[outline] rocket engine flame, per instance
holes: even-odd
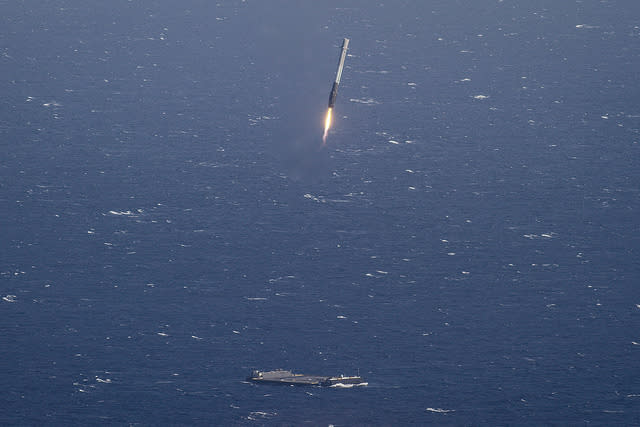
[[[328,132],[330,128],[332,119],[332,108],[328,108],[326,116],[325,123],[323,138],[323,145],[326,145],[327,135],[328,137]]]

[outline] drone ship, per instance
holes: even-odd
[[[266,383],[286,385],[309,385],[331,387],[343,387],[364,386],[368,384],[361,376],[324,376],[300,374],[287,370],[277,369],[279,370],[265,371],[254,370],[246,380],[258,383]]]

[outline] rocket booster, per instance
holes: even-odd
[[[337,95],[338,87],[340,82],[345,60],[349,42],[349,39],[345,38],[343,42],[335,80],[332,87],[329,98],[328,107],[332,109],[334,106]]]

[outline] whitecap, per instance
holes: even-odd
[[[337,383],[330,386],[333,388],[349,388],[356,387],[367,386],[368,384],[368,382],[361,382],[363,383],[353,384],[349,384]]]
[[[455,410],[449,410],[438,408],[430,408],[430,407],[425,410],[429,412],[440,413],[444,414],[446,413],[455,412]]]
[[[133,215],[133,212],[129,210],[125,211],[118,211],[110,210],[109,213],[110,214],[118,216],[129,216]]]
[[[523,237],[533,240],[533,239],[544,238],[554,238],[558,235],[556,233],[552,232],[548,232],[546,233],[541,233],[540,235],[534,234],[524,234]]]
[[[254,421],[258,419],[262,419],[269,418],[273,417],[277,415],[277,412],[271,412],[273,413],[262,411],[252,411],[246,418],[249,420]]]
[[[304,198],[312,200],[318,202],[323,202],[325,201],[320,199],[320,198],[308,193],[306,194],[304,194]]]
[[[15,297],[16,299],[16,295],[7,295],[3,297],[2,296],[2,300],[6,301],[11,303],[16,302]]]
[[[354,98],[350,98],[349,101],[351,102],[358,103],[366,105],[375,105],[380,104],[380,102],[372,98],[364,98],[358,99]]]

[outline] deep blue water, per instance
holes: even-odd
[[[284,1],[57,1],[9,1],[0,4],[0,145],[0,311],[0,423],[12,425],[88,425],[97,423],[148,425],[626,425],[640,423],[640,261],[640,206],[639,7],[635,1],[536,1],[513,0],[288,2]],[[370,386],[349,390],[255,385],[243,381],[251,370],[278,368],[318,374],[362,374]],[[322,124],[342,37],[352,38],[327,147],[321,147]]]

